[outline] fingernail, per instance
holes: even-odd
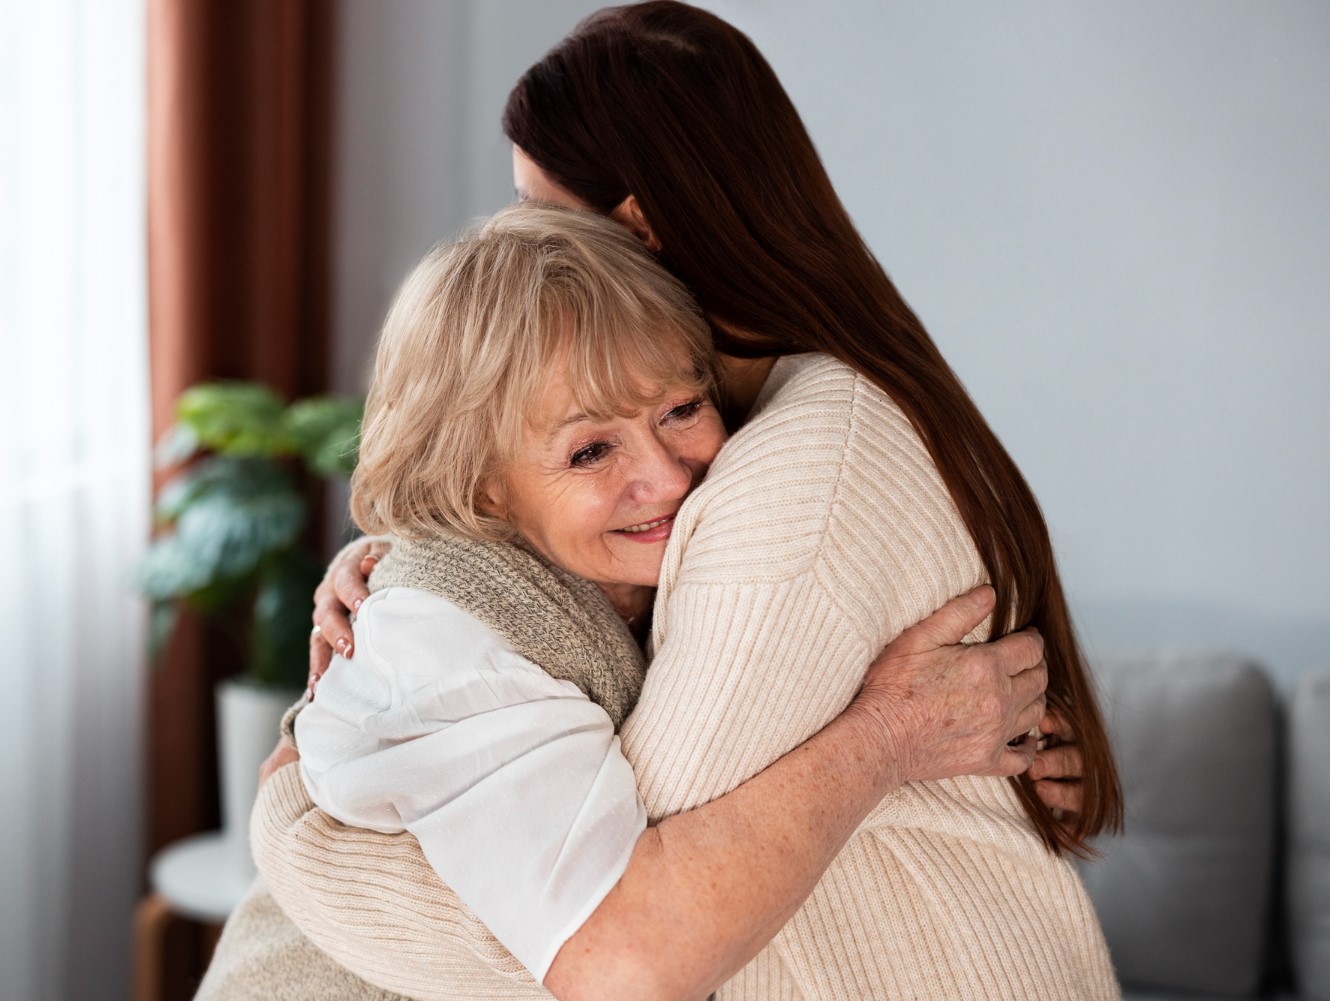
[[[311,681],[307,687],[306,694],[308,701],[313,702],[315,695],[315,689],[316,681]]]
[[[357,612],[364,602],[364,598],[357,598],[353,603],[352,610]]]
[[[345,656],[350,645],[344,637],[338,639],[336,646],[338,652]]]

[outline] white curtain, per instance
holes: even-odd
[[[141,728],[143,689],[143,611],[125,582],[147,536],[149,498],[144,175],[144,13],[141,0],[0,0],[0,420],[0,686],[0,984],[4,1001],[112,1001],[129,996],[132,909],[141,892]]]

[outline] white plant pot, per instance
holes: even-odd
[[[249,817],[257,794],[259,767],[275,746],[282,716],[301,694],[295,691],[265,687],[244,679],[232,678],[218,684],[216,695],[222,826],[224,839],[237,864],[253,873],[254,869],[248,842]]]

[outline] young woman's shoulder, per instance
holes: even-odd
[[[676,560],[667,559],[667,580],[771,582],[817,573],[831,592],[851,596],[847,602],[859,610],[889,604],[906,616],[923,607],[923,614],[979,581],[982,570],[968,535],[934,463],[908,418],[887,394],[847,365],[824,355],[802,355],[779,360],[748,423],[723,448],[704,483],[684,507],[671,547]]]

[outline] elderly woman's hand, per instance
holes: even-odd
[[[362,538],[345,547],[334,558],[315,592],[315,605],[312,617],[315,625],[310,638],[310,666],[308,683],[311,695],[318,681],[327,670],[334,651],[349,659],[354,654],[354,639],[350,618],[368,596],[367,580],[375,565],[392,547],[386,540]]]
[[[888,735],[892,753],[901,768],[903,780],[933,779],[965,775],[1011,776],[1025,772],[1035,759],[1035,742],[1030,736],[1044,716],[1047,678],[1042,639],[1035,630],[1024,630],[990,643],[964,646],[963,638],[987,618],[994,606],[994,590],[984,585],[953,600],[893,641],[871,665],[855,702],[861,710],[867,710]]]
[[[1030,779],[1034,780],[1036,792],[1042,801],[1054,811],[1054,817],[1066,822],[1081,810],[1082,790],[1081,781],[1084,771],[1082,756],[1074,733],[1062,714],[1050,709],[1045,715],[1039,726],[1040,732],[1044,735],[1034,761],[1027,773]]]

